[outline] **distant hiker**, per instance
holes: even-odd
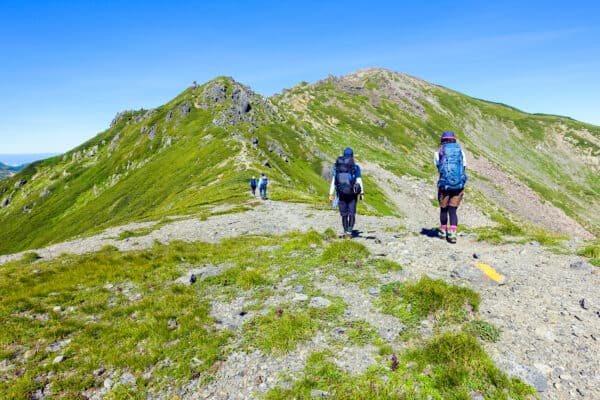
[[[255,198],[255,193],[257,186],[257,180],[254,175],[251,179],[250,182],[250,186],[252,194]]]
[[[260,195],[261,199],[266,200],[267,198],[267,188],[268,182],[267,178],[264,173],[261,173],[258,184],[259,190]]]
[[[440,221],[439,238],[446,238],[449,243],[456,243],[457,237],[457,229],[458,221],[457,210],[463,197],[464,191],[464,186],[467,181],[466,168],[466,158],[460,146],[456,141],[455,133],[448,131],[441,134],[441,144],[439,149],[434,156],[434,161],[439,173],[438,188],[438,198],[440,209]],[[450,218],[450,230],[448,230],[448,214]]]
[[[342,224],[346,238],[351,238],[355,221],[356,208],[359,195],[362,201],[364,198],[364,189],[362,180],[360,167],[354,161],[352,148],[345,148],[342,156],[337,159],[334,169],[329,194],[329,201],[334,202],[334,192],[337,193],[339,211],[342,218]]]

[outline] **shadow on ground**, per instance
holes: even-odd
[[[439,234],[437,229],[423,228],[422,229],[420,233],[422,235],[424,235],[428,237],[438,237],[438,233]]]

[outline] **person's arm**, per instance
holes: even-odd
[[[463,159],[463,164],[465,171],[467,166],[467,161],[466,156],[463,150],[461,148],[461,151]]]
[[[360,185],[361,189],[360,197],[362,201],[363,199],[364,201],[364,185],[363,183],[361,171],[359,166],[357,164],[356,167],[356,182]]]
[[[435,166],[439,169],[439,152],[435,151],[434,154],[434,162]]]

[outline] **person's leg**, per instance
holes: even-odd
[[[448,208],[448,212],[450,220],[450,224],[451,230],[456,231],[458,223],[457,211],[457,207],[449,206]]]
[[[456,212],[457,208],[452,206],[448,206],[448,211],[450,219],[450,229],[447,236],[450,243],[456,243],[457,239],[457,225],[458,221]]]
[[[348,232],[352,233],[355,222],[355,218],[357,203],[357,196],[353,196],[353,198],[349,201],[348,206],[348,218],[349,216],[348,227],[347,232]]]
[[[445,238],[447,236],[448,210],[449,195],[445,191],[438,187],[438,200],[440,208],[440,226],[438,234],[441,238]]]
[[[448,207],[443,207],[445,208],[440,208],[440,225],[443,230],[446,230],[447,226],[448,218]]]
[[[347,199],[344,198],[340,196],[338,200],[338,205],[340,213],[342,220],[342,225],[345,233],[347,231],[348,227],[348,219],[349,221],[348,214],[349,212]]]
[[[450,230],[448,236],[448,240],[452,243],[456,243],[457,237],[457,231],[458,221],[457,210],[462,200],[464,193],[463,189],[451,192],[448,207],[448,211],[450,219]]]

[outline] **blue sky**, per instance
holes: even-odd
[[[302,81],[316,81],[330,74],[342,75],[358,69],[376,66],[407,73],[479,98],[506,103],[526,111],[561,114],[600,126],[600,1],[549,2],[545,1],[455,1],[405,2],[310,1],[200,2],[134,1],[0,1],[0,153],[64,152],[107,128],[112,117],[120,110],[155,107],[169,101],[194,80],[201,83],[220,75],[229,75],[267,96]]]

